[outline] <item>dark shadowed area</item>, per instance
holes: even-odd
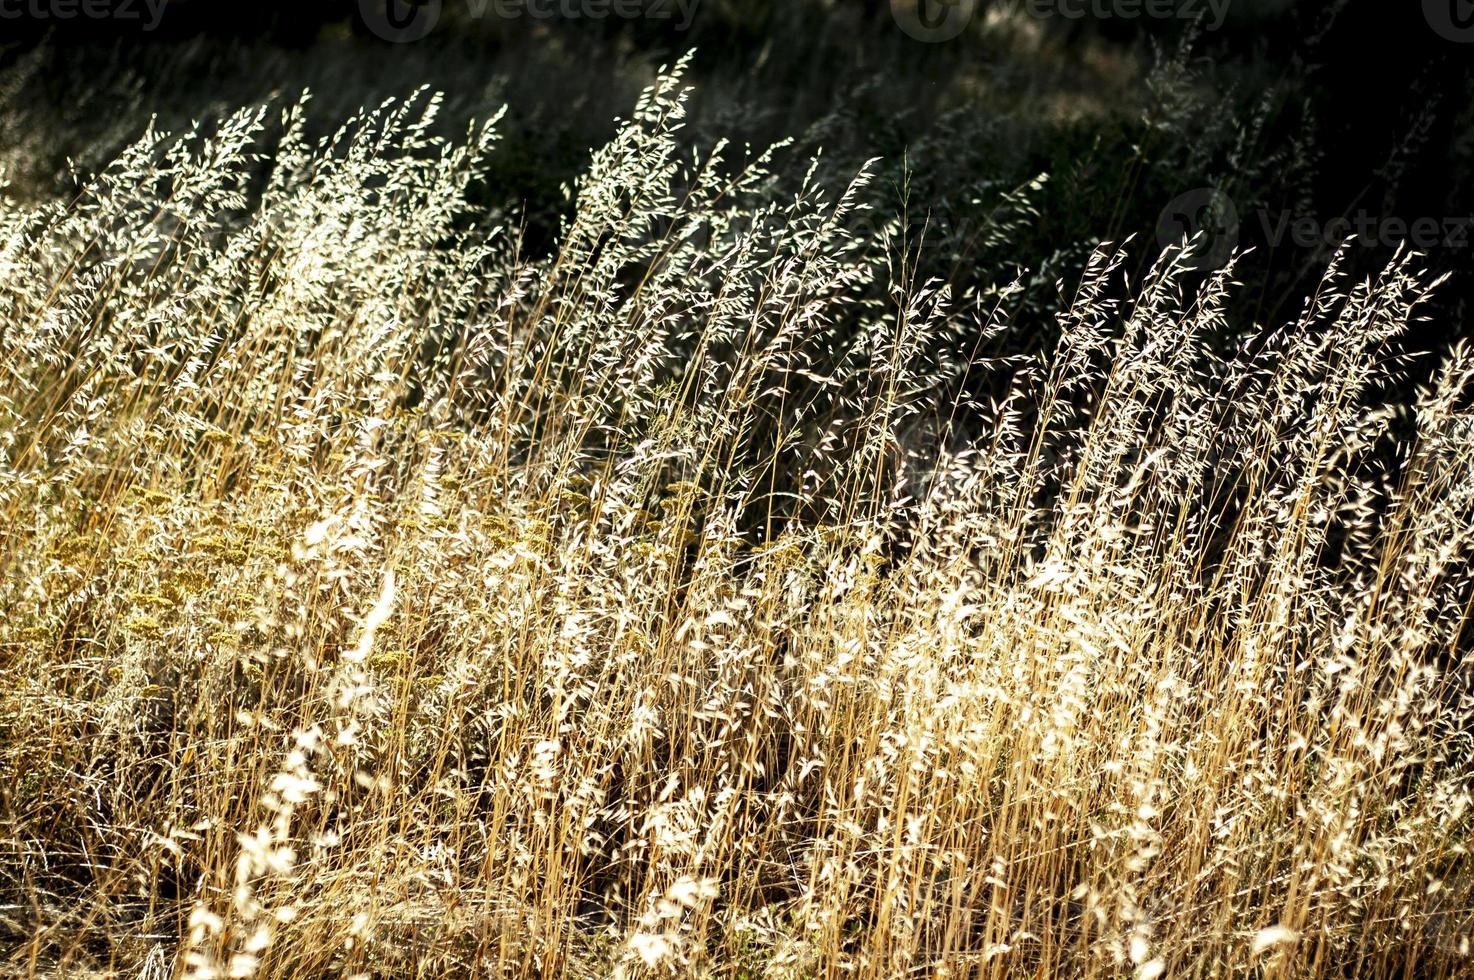
[[[1354,237],[1352,268],[1374,270],[1402,243],[1427,252],[1429,268],[1456,276],[1437,301],[1443,332],[1467,328],[1474,211],[1474,46],[1415,4],[1299,3],[1283,0],[1173,0],[1171,17],[1148,16],[1141,0],[1117,10],[1105,0],[937,0],[753,2],[746,0],[629,0],[626,7],[550,0],[219,2],[173,0],[160,9],[120,0],[118,17],[28,16],[4,20],[7,115],[7,174],[21,194],[57,196],[135,137],[148,116],[172,130],[249,102],[313,92],[318,126],[370,102],[429,86],[446,93],[446,131],[508,105],[504,140],[483,193],[525,221],[531,247],[545,247],[569,204],[563,188],[658,68],[692,49],[696,103],[684,136],[695,147],[724,136],[758,146],[792,138],[794,160],[821,148],[837,173],[881,157],[878,212],[907,209],[912,227],[927,229],[921,265],[964,289],[988,289],[1029,268],[1071,280],[1094,245],[1135,236],[1143,263],[1185,216],[1170,214],[1182,196],[1210,189],[1234,207],[1238,231],[1213,252],[1252,248],[1238,270],[1257,299],[1242,316],[1271,322],[1294,314],[1342,237]],[[980,232],[1004,194],[1045,173],[1052,182],[999,255]],[[406,17],[407,31],[388,28],[393,15]]]

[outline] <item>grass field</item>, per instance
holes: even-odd
[[[918,272],[926,231],[869,209],[874,166],[834,184],[829,165],[714,143],[691,153],[675,138],[688,109],[679,65],[661,75],[570,189],[570,215],[544,254],[477,191],[496,159],[499,119],[447,138],[429,91],[368,108],[323,140],[309,134],[310,105],[278,100],[178,136],[151,130],[67,201],[5,202],[0,225],[0,944],[10,974],[166,977],[1458,977],[1473,970],[1471,548],[1474,543],[1474,351],[1455,344],[1429,382],[1402,399],[1404,337],[1440,284],[1405,252],[1365,279],[1333,258],[1299,318],[1248,332],[1228,322],[1235,268],[1198,276],[1180,249],[1103,244],[1061,292],[1056,335],[1024,354],[1001,344],[1023,285],[962,293]],[[975,234],[1004,249],[1015,211]],[[1007,198],[1021,215],[1051,186],[1041,181]]]

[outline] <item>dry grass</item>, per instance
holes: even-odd
[[[1300,323],[1217,350],[1229,272],[1186,294],[1170,254],[1122,300],[1121,252],[1098,253],[1044,358],[979,357],[1002,314],[910,280],[901,250],[854,229],[865,177],[839,195],[772,177],[768,160],[684,159],[670,135],[683,113],[678,71],[649,92],[613,144],[595,154],[556,256],[529,262],[464,201],[492,131],[450,145],[428,135],[425,94],[363,114],[323,147],[300,138],[300,111],[253,110],[183,140],[151,134],[71,203],[0,214],[0,556],[0,933],[12,973],[215,977],[487,976],[992,977],[1451,976],[1471,969],[1469,556],[1474,512],[1474,355],[1459,349],[1411,410],[1379,402],[1398,338],[1426,291],[1406,259],[1365,284],[1331,273]]]

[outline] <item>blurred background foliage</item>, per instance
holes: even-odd
[[[68,194],[148,125],[179,131],[248,103],[313,91],[316,123],[325,132],[367,103],[427,86],[446,92],[445,129],[509,108],[484,195],[495,217],[522,225],[529,252],[549,250],[570,204],[569,185],[659,69],[694,47],[694,102],[684,137],[697,148],[727,137],[758,150],[784,139],[795,176],[822,149],[821,172],[838,188],[871,157],[883,161],[869,201],[877,224],[895,218],[894,253],[918,278],[946,278],[965,302],[987,303],[1018,279],[1009,343],[1027,347],[1043,336],[1093,246],[1134,236],[1138,276],[1156,254],[1162,209],[1183,192],[1212,187],[1227,195],[1239,212],[1244,305],[1232,312],[1236,334],[1293,318],[1319,279],[1331,252],[1273,238],[1272,230],[1287,218],[1457,219],[1474,215],[1474,47],[1438,36],[1417,3],[1228,0],[1223,21],[1211,20],[1031,17],[1013,0],[978,0],[965,31],[944,43],[919,42],[899,27],[891,3],[878,0],[695,0],[688,26],[681,19],[476,17],[468,0],[446,0],[436,29],[417,43],[387,43],[365,28],[356,0],[288,0],[252,3],[171,0],[153,30],[140,20],[7,19],[0,65],[0,154],[12,196],[27,200]],[[1429,269],[1452,277],[1413,340],[1429,350],[1471,330],[1469,307],[1474,233],[1428,251]],[[1393,246],[1359,244],[1349,257],[1353,270],[1370,271],[1384,264]]]

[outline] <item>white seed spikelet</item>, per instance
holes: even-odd
[[[1298,939],[1298,931],[1285,927],[1270,927],[1258,931],[1254,936],[1251,947],[1251,954],[1257,956],[1262,954],[1271,949],[1295,943]]]
[[[389,617],[392,611],[396,592],[395,572],[391,569],[385,573],[379,598],[363,621],[361,634],[357,645],[353,651],[345,654],[345,659],[354,663],[361,663],[366,660],[372,649],[376,632]]]

